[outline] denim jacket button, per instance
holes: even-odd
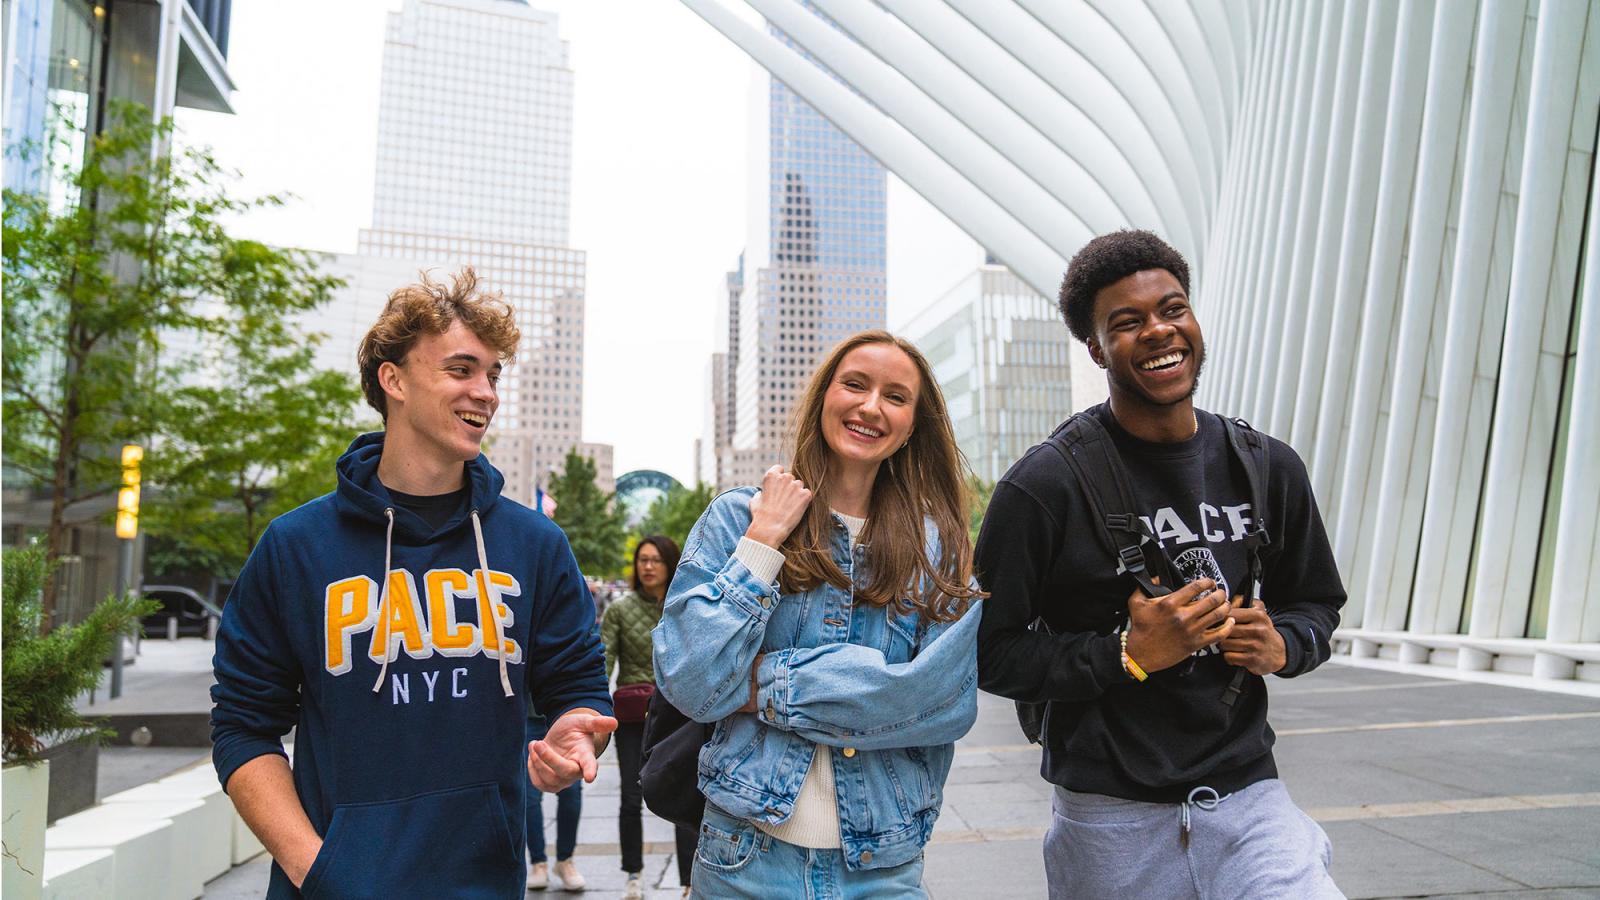
[[[871,862],[873,858],[873,853],[870,851],[863,851],[860,855],[860,862],[863,864],[867,864]]]
[[[855,748],[851,747],[845,747],[842,752],[845,757],[849,758],[853,758],[857,752]]]
[[[760,603],[763,608],[770,608],[772,603],[770,595],[763,595],[758,598]]]

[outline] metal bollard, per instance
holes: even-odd
[[[215,641],[219,625],[219,619],[214,616],[207,617],[206,632],[206,640],[211,641]]]
[[[178,620],[176,616],[171,616],[167,621],[167,640],[174,641],[178,640]]]

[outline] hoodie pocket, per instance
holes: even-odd
[[[512,844],[504,808],[493,782],[425,793],[402,799],[336,806],[321,849],[302,886],[306,900],[352,900],[356,898],[493,896],[506,893],[505,884],[522,884],[521,862]]]

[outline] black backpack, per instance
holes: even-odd
[[[705,799],[698,789],[698,757],[701,749],[712,735],[715,725],[696,722],[685,715],[666,700],[658,685],[648,704],[641,743],[641,764],[639,776],[644,802],[653,813],[675,824],[698,829],[704,812]]]
[[[1098,525],[1101,541],[1106,551],[1119,559],[1124,570],[1148,597],[1167,595],[1183,582],[1170,558],[1138,514],[1130,476],[1110,435],[1091,409],[1074,414],[1048,437],[1046,444],[1057,452],[1073,473]],[[1262,576],[1261,551],[1270,543],[1265,523],[1268,456],[1265,438],[1243,420],[1220,417],[1234,456],[1245,472],[1255,521],[1252,532],[1245,536],[1249,573],[1242,597],[1247,605],[1255,600]],[[1030,743],[1040,743],[1048,702],[1016,702],[1019,724]],[[1221,700],[1231,707],[1241,692],[1245,670],[1238,668]],[[1028,627],[1048,633],[1047,624],[1039,617]]]

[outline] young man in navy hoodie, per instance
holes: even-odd
[[[1193,397],[1205,357],[1204,338],[1189,302],[1189,266],[1173,248],[1148,231],[1122,231],[1094,238],[1070,262],[1059,298],[1069,328],[1108,375],[1109,402],[1086,412],[1103,426],[1128,471],[1134,511],[1144,522],[1185,583],[1163,597],[1146,596],[1107,545],[1067,459],[1049,443],[1036,446],[1012,466],[995,488],[974,553],[987,600],[978,638],[979,686],[1004,697],[1046,703],[1041,774],[1054,785],[1054,818],[1043,845],[1050,897],[1260,897],[1333,898],[1341,895],[1328,873],[1331,847],[1323,830],[1292,803],[1274,765],[1265,676],[1295,677],[1324,662],[1345,596],[1303,463],[1287,444],[1265,437],[1268,466],[1262,510],[1252,509],[1248,477],[1232,451],[1220,416],[1194,408]],[[1259,537],[1266,532],[1259,600],[1245,604],[1250,547]]]
[[[595,776],[596,758],[614,727],[592,602],[565,537],[550,520],[499,494],[504,480],[479,451],[498,404],[497,380],[519,341],[511,310],[498,296],[481,294],[468,268],[446,285],[427,280],[395,291],[358,352],[366,400],[384,417],[385,431],[360,436],[338,462],[338,489],[274,520],[255,547],[229,597],[216,647],[212,718],[215,767],[238,811],[274,857],[268,897],[514,897],[523,894],[524,798],[528,782],[549,793]],[[522,746],[529,701],[553,723],[545,740]],[[280,738],[295,728],[295,765],[290,770]]]

